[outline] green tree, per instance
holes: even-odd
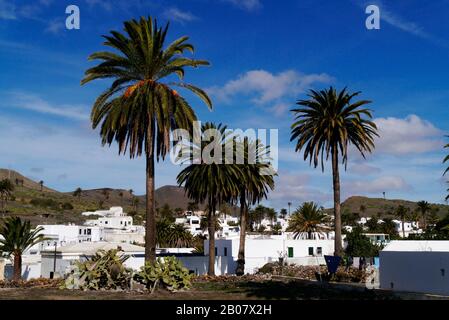
[[[226,131],[227,127],[221,124],[217,125],[208,122],[202,125],[200,134],[201,136],[200,143],[189,146],[191,151],[188,156],[184,156],[184,161],[189,160],[190,164],[178,174],[177,179],[179,186],[184,185],[185,191],[188,197],[193,201],[197,203],[206,203],[208,215],[209,253],[209,258],[208,275],[215,275],[215,226],[214,219],[217,209],[222,204],[230,201],[239,192],[239,184],[242,174],[239,167],[234,165],[224,165],[222,162],[226,163],[226,155],[224,151],[224,147],[229,137]],[[213,159],[205,159],[201,157],[200,162],[195,163],[193,155],[198,153],[203,155],[209,150],[214,150],[214,155],[209,154]],[[219,162],[215,161],[215,156],[220,157]],[[210,132],[214,132],[213,137],[209,136]],[[215,155],[216,151],[221,154]]]
[[[371,219],[370,219],[365,223],[365,227],[367,227],[368,231],[368,232],[375,233],[379,232],[380,227],[379,222],[377,218],[371,217]]]
[[[410,210],[410,209],[402,205],[400,205],[396,208],[395,212],[395,216],[399,219],[400,219],[402,226],[402,237],[405,238],[405,229],[404,227],[405,221],[409,214]]]
[[[73,192],[73,196],[78,198],[79,201],[81,197],[82,196],[82,192],[83,192],[81,188],[79,187]]]
[[[156,240],[157,244],[160,248],[177,248],[188,247],[192,246],[194,241],[193,236],[183,225],[177,224],[164,219],[157,221],[156,231],[157,230],[156,236]]]
[[[291,140],[296,140],[296,152],[304,151],[304,160],[310,159],[316,169],[321,159],[321,167],[324,172],[324,162],[331,157],[333,178],[334,204],[335,246],[335,255],[341,256],[342,252],[341,221],[339,157],[346,168],[348,156],[348,146],[352,143],[364,158],[366,153],[374,150],[374,137],[378,135],[375,123],[371,121],[372,115],[370,110],[361,107],[371,102],[366,100],[351,102],[360,92],[349,93],[344,89],[338,93],[333,87],[320,91],[310,90],[309,100],[301,100],[297,102],[300,108],[291,110],[295,116],[295,121],[292,125]]]
[[[283,207],[280,211],[280,214],[279,215],[281,219],[285,219],[287,215],[287,210],[284,208]]]
[[[199,209],[198,204],[194,202],[188,202],[187,211],[191,211],[193,213]]]
[[[398,235],[398,233],[396,229],[396,225],[393,220],[394,219],[389,218],[385,218],[384,220],[383,218],[383,223],[380,224],[380,231],[385,234],[387,234],[391,237],[389,238],[396,238]]]
[[[1,208],[1,212],[4,214],[6,211],[6,205],[8,200],[12,195],[15,188],[11,181],[8,179],[4,179],[0,181],[0,196]]]
[[[170,208],[169,204],[165,203],[162,207],[158,209],[159,216],[163,219],[172,222],[176,221],[175,220],[172,209]]]
[[[431,208],[430,204],[426,201],[420,201],[417,203],[417,207],[421,214],[421,215],[423,222],[423,229],[425,230],[427,226],[427,213],[430,212]]]
[[[184,55],[187,50],[193,53],[195,47],[187,42],[189,38],[184,35],[166,46],[166,38],[168,30],[168,24],[163,28],[158,25],[156,20],[141,17],[140,21],[132,20],[124,23],[124,34],[112,30],[110,35],[105,36],[104,45],[117,52],[107,51],[97,52],[90,55],[89,60],[102,60],[99,64],[87,70],[82,84],[98,79],[114,79],[112,85],[98,97],[92,109],[91,117],[93,129],[101,124],[100,134],[103,144],[112,144],[115,140],[119,146],[119,153],[129,152],[131,158],[144,154],[146,161],[146,217],[145,260],[155,262],[156,237],[154,183],[155,173],[154,166],[155,160],[163,160],[170,149],[170,132],[176,128],[189,129],[197,117],[188,102],[172,87],[177,87],[189,90],[199,97],[211,108],[212,104],[207,94],[202,89],[182,81],[186,68],[210,65],[207,61],[189,58]],[[174,82],[174,76],[178,76],[180,82]]]
[[[0,249],[0,253],[5,253],[9,256],[14,255],[14,269],[13,278],[15,281],[20,280],[22,268],[22,253],[34,245],[47,239],[42,234],[38,234],[43,230],[42,226],[33,230],[32,231],[30,221],[23,221],[18,217],[9,217],[4,222],[0,228]]]
[[[346,252],[347,255],[353,257],[374,257],[379,255],[380,247],[371,243],[371,241],[364,235],[361,227],[355,227],[351,232],[347,234],[346,239],[347,243]]]
[[[312,239],[314,233],[322,234],[330,229],[326,225],[329,221],[329,217],[324,213],[323,209],[313,202],[304,202],[303,205],[296,209],[290,218],[287,230],[289,232],[293,232],[295,240],[301,236],[301,235],[306,234],[308,239]]]

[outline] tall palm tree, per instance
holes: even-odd
[[[242,175],[239,181],[239,190],[235,197],[235,201],[240,203],[240,233],[239,246],[236,275],[244,275],[245,257],[245,248],[246,232],[248,221],[248,208],[266,198],[269,191],[274,189],[274,172],[268,161],[269,147],[265,147],[259,140],[252,141],[245,137],[239,141],[235,140],[235,157],[241,157],[242,163],[236,165],[241,168]],[[269,213],[273,221],[275,217],[276,213],[273,208]]]
[[[41,193],[43,190],[44,182],[42,179],[41,181],[39,181],[40,189]]]
[[[405,230],[404,223],[405,225],[405,220],[408,216],[409,212],[409,208],[406,207],[402,205],[400,205],[396,208],[395,213],[396,217],[399,219],[400,219],[402,226],[402,233],[404,239],[405,237]]]
[[[427,225],[427,213],[430,212],[431,208],[430,204],[426,201],[421,201],[417,202],[418,211],[420,211],[423,222],[423,228],[426,229]]]
[[[154,167],[155,160],[163,160],[170,149],[170,131],[178,128],[189,129],[197,117],[188,102],[172,87],[184,88],[192,92],[204,101],[208,107],[212,107],[211,100],[202,89],[182,81],[186,68],[210,65],[207,61],[189,58],[184,55],[187,50],[193,53],[194,47],[188,41],[188,37],[184,36],[166,45],[166,38],[168,30],[168,24],[163,28],[159,27],[156,20],[141,17],[140,21],[132,20],[124,23],[124,34],[111,30],[111,35],[105,36],[104,46],[110,47],[113,51],[98,52],[90,55],[89,60],[102,60],[98,65],[87,70],[82,84],[98,79],[110,78],[114,80],[110,87],[97,98],[93,106],[91,115],[92,125],[94,129],[101,124],[100,132],[103,144],[111,145],[114,140],[119,144],[119,154],[129,152],[130,158],[145,154],[146,164],[146,214],[145,257],[146,261],[155,261],[156,235],[154,185],[155,174]],[[177,76],[180,82],[173,81],[173,76]]]
[[[448,155],[444,158],[443,163],[445,163],[449,161],[449,155]],[[444,175],[449,171],[449,167],[447,167],[444,172],[443,175]],[[449,194],[445,197],[445,198],[446,203],[449,199]],[[447,144],[443,147],[445,148],[449,148],[449,144]],[[449,188],[447,190],[449,193]],[[447,137],[449,137],[448,135]]]
[[[331,157],[333,178],[334,202],[335,246],[335,255],[341,256],[343,252],[342,246],[341,227],[340,186],[339,162],[340,156],[346,170],[349,145],[354,145],[363,157],[374,149],[374,137],[378,135],[375,123],[371,121],[372,115],[370,110],[361,107],[371,102],[366,100],[352,101],[360,92],[350,93],[345,89],[337,93],[335,89],[331,87],[320,91],[309,90],[309,100],[300,100],[296,103],[302,107],[292,110],[295,116],[295,121],[292,125],[291,140],[296,140],[296,152],[304,150],[304,160],[309,159],[316,169],[321,159],[321,167],[324,172],[324,162]]]
[[[294,238],[296,239],[300,237],[304,234],[306,234],[308,239],[312,239],[314,233],[321,234],[329,230],[329,226],[324,225],[330,221],[329,217],[324,213],[323,209],[313,202],[306,202],[295,211],[291,216],[288,226],[287,231],[294,233]]]
[[[229,202],[239,190],[239,180],[242,176],[239,166],[224,164],[220,161],[226,157],[224,147],[227,142],[229,136],[226,132],[227,127],[220,124],[206,123],[201,126],[201,142],[192,145],[191,153],[187,157],[191,164],[181,171],[177,177],[177,181],[180,186],[184,185],[185,191],[188,197],[194,202],[207,204],[208,231],[209,237],[209,258],[208,275],[215,275],[215,214],[218,207],[224,203]],[[209,150],[219,149],[221,153],[219,164],[213,158],[212,161],[206,161],[202,156],[199,164],[192,161],[193,157],[198,151],[203,155],[205,151],[209,149],[211,145],[215,147]],[[214,129],[220,137],[214,137],[212,143],[208,138],[207,133]]]
[[[43,230],[42,226],[33,230],[32,231],[30,221],[23,221],[18,217],[9,217],[4,222],[2,226],[0,226],[0,234],[3,238],[0,238],[0,252],[15,256],[14,257],[14,269],[13,278],[15,281],[20,280],[22,267],[22,253],[34,245],[47,239],[42,234],[38,234]]]
[[[15,188],[12,182],[8,179],[4,179],[0,181],[0,192],[1,212],[5,213],[6,204],[8,200],[11,196]]]

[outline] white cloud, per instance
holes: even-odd
[[[362,181],[356,180],[344,181],[342,184],[342,189],[347,196],[365,194],[371,194],[375,193],[378,194],[389,191],[409,191],[413,189],[402,177],[398,176],[384,176],[372,180],[368,180]]]
[[[286,207],[288,202],[292,202],[293,204],[292,210],[297,206],[306,201],[315,201],[321,205],[332,199],[332,195],[325,193],[318,189],[309,186],[311,181],[309,174],[295,174],[291,172],[279,172],[279,176],[275,179],[276,185],[275,190],[269,193],[268,199],[271,205],[278,207]]]
[[[332,77],[324,73],[320,74],[304,74],[291,69],[277,74],[273,74],[264,70],[253,70],[247,72],[236,79],[229,81],[221,87],[216,86],[208,89],[208,92],[217,98],[223,101],[228,101],[233,97],[240,94],[252,97],[253,102],[260,104],[268,103],[284,97],[294,97],[303,92],[312,85],[316,83],[327,83],[332,81]]]
[[[89,109],[85,106],[63,105],[59,105],[57,106],[53,105],[36,95],[27,93],[19,92],[14,92],[7,95],[7,99],[0,103],[0,106],[6,108],[17,108],[29,110],[40,113],[53,115],[71,119],[76,120],[88,120],[89,116],[86,110]]]
[[[14,20],[17,18],[16,15],[15,11],[16,9],[15,5],[7,0],[0,0],[0,21],[1,19],[8,20]]]
[[[262,5],[260,0],[224,0],[224,1],[232,4],[242,9],[249,11],[254,11],[260,8],[261,8]]]
[[[54,34],[59,34],[60,32],[61,31],[65,29],[65,24],[61,21],[58,18],[57,20],[53,20],[49,22],[45,30],[43,31]]]
[[[397,155],[417,154],[440,150],[444,144],[443,138],[444,132],[436,127],[428,121],[422,119],[415,115],[410,115],[403,119],[391,117],[385,118],[377,118],[374,121],[378,127],[380,137],[376,139],[375,144],[376,146],[375,153],[383,153]]]
[[[364,163],[350,163],[348,166],[348,171],[356,174],[365,176],[366,175],[378,174],[382,171],[380,168]]]
[[[185,11],[183,11],[175,7],[168,8],[170,9],[165,10],[163,14],[167,19],[179,22],[181,23],[190,22],[198,19],[196,16],[189,12]]]

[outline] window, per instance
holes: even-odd
[[[322,247],[317,247],[317,255],[320,256],[322,255]]]
[[[224,250],[224,256],[227,256],[227,247],[225,247]]]
[[[192,220],[192,222],[190,223],[195,224],[199,224],[199,221],[197,220]]]
[[[215,256],[219,255],[218,254],[218,250],[216,246],[215,248]]]
[[[82,233],[82,229],[79,229],[79,235],[83,234]]]
[[[108,224],[108,221],[103,222],[106,224]]]
[[[120,224],[123,224],[123,221],[120,221]]]
[[[84,235],[88,234],[87,233],[87,230],[85,228],[84,230]]]
[[[314,254],[314,252],[313,247],[309,247],[308,250],[308,254],[309,256],[313,256]]]
[[[294,248],[292,247],[288,247],[288,256],[289,258],[293,258],[294,256]]]
[[[91,229],[87,229],[87,235],[91,235]]]

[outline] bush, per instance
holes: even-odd
[[[72,270],[72,272],[66,279],[64,283],[61,287],[63,289],[78,289],[89,290],[112,289],[125,289],[129,287],[131,276],[131,270],[124,267],[124,262],[129,258],[118,254],[120,250],[114,249],[108,251],[100,250],[90,259],[83,262],[76,262]]]
[[[62,204],[61,208],[64,210],[72,210],[74,209],[73,205],[69,202],[66,202]]]
[[[30,204],[34,206],[45,208],[50,208],[56,210],[58,210],[60,207],[60,203],[52,199],[48,199],[36,198],[30,201]]]
[[[189,274],[189,271],[182,264],[179,260],[174,257],[167,257],[163,258],[158,258],[154,264],[147,262],[141,269],[141,271],[134,276],[134,280],[144,285],[153,293],[157,287],[161,287],[171,291],[175,291],[185,289],[189,289],[191,286],[191,282],[193,275]]]

